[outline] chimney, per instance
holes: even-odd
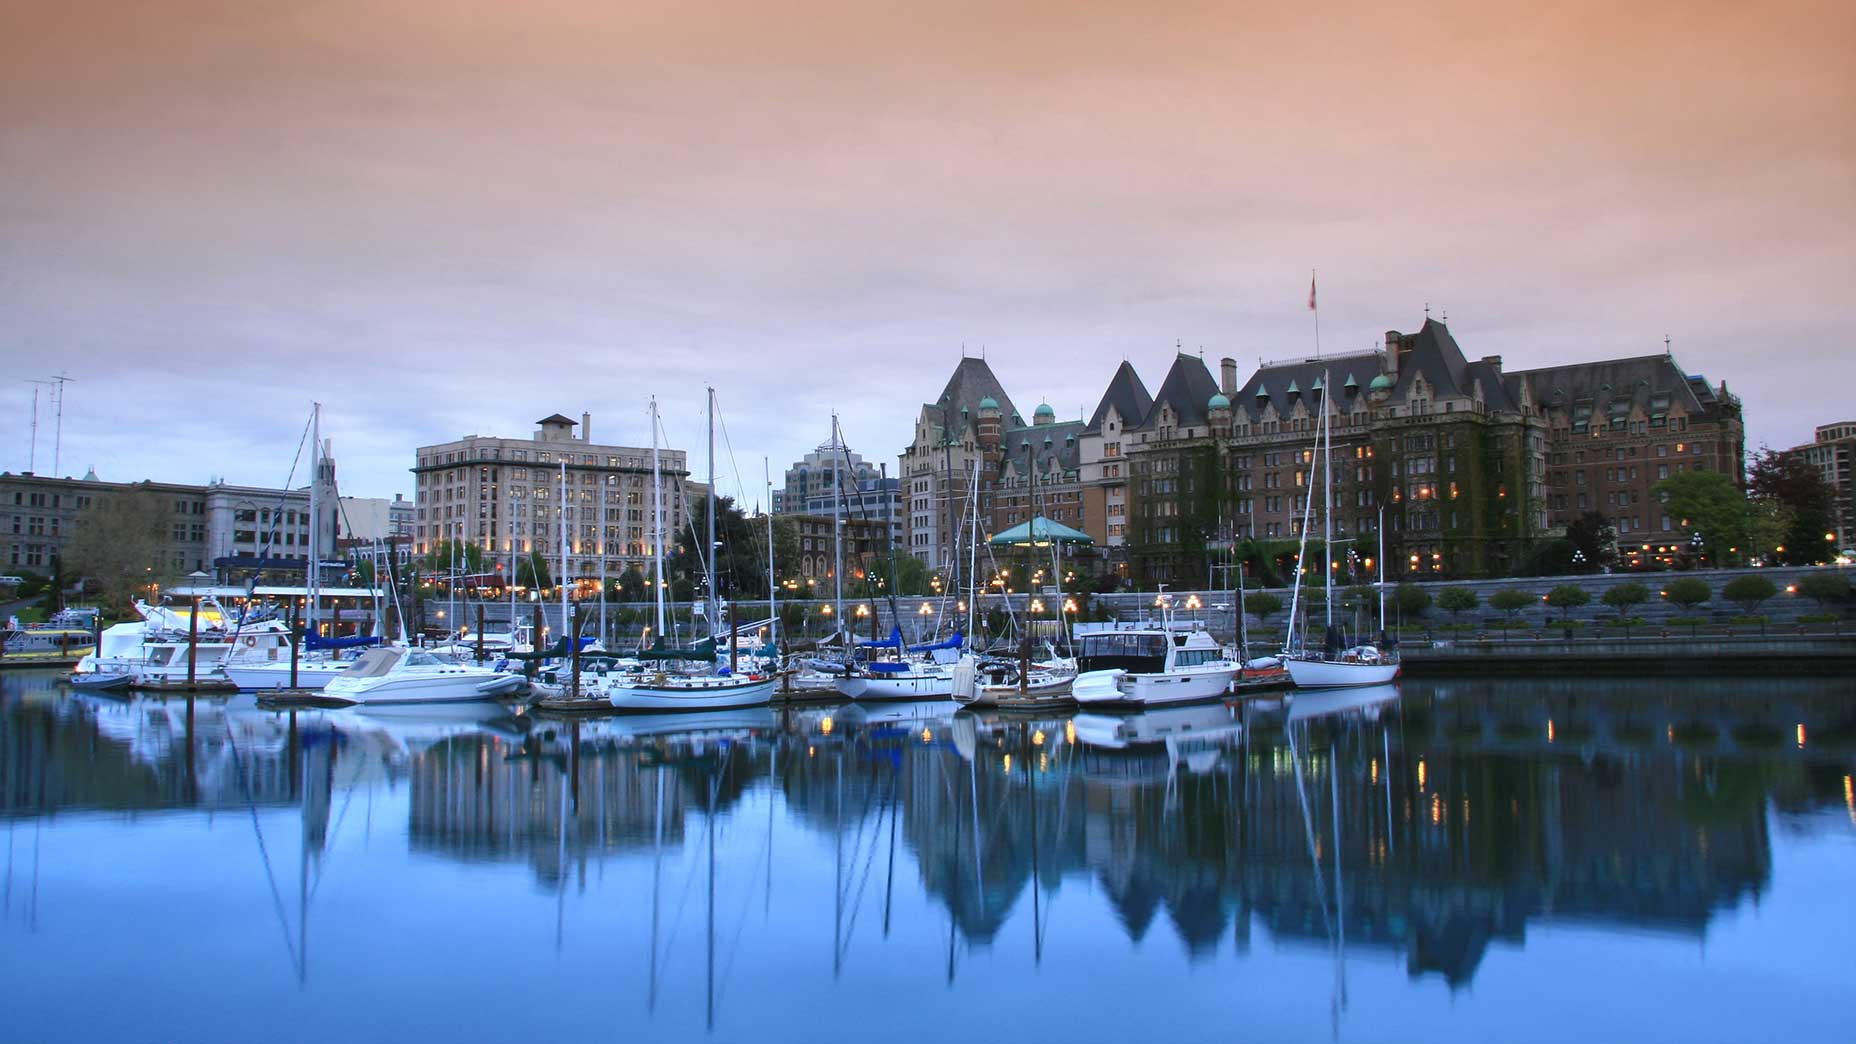
[[[1226,357],[1221,360],[1221,391],[1227,398],[1234,397],[1236,393],[1237,362],[1234,358]]]
[[[581,440],[586,443],[591,443],[590,430],[590,413],[583,411],[581,427]]]
[[[1395,379],[1399,375],[1401,350],[1404,339],[1403,335],[1395,330],[1388,330],[1385,334],[1384,346],[1385,352],[1385,371]]]
[[[1498,355],[1486,355],[1480,360],[1485,364],[1489,365],[1499,371],[1502,365],[1502,356]]]

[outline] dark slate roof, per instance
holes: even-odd
[[[1297,401],[1307,403],[1312,410],[1314,404],[1308,392],[1326,373],[1332,385],[1338,387],[1344,405],[1349,407],[1356,396],[1349,395],[1346,386],[1348,380],[1353,379],[1360,394],[1364,393],[1373,378],[1380,373],[1382,355],[1359,353],[1354,355],[1271,364],[1257,370],[1232,398],[1234,411],[1242,411],[1253,423],[1261,418],[1263,403],[1259,401],[1259,390],[1264,391],[1280,417],[1288,417]],[[1292,384],[1302,393],[1292,401],[1288,391]]]
[[[1150,429],[1157,423],[1160,405],[1171,406],[1178,426],[1195,426],[1206,424],[1206,409],[1211,396],[1220,392],[1219,386],[1202,359],[1184,353],[1177,355],[1139,428]]]
[[[1434,389],[1433,397],[1467,396],[1471,394],[1472,379],[1468,375],[1469,362],[1445,325],[1439,321],[1427,318],[1419,331],[1409,336],[1410,348],[1402,349],[1398,365],[1398,380],[1393,392],[1395,398],[1405,398],[1416,374],[1422,374],[1425,381]],[[1391,351],[1397,348],[1389,335],[1386,350]]]
[[[1027,442],[1035,454],[1040,474],[1052,470],[1073,471],[1080,466],[1079,439],[1086,429],[1084,421],[1073,420],[1061,422],[1003,429],[1001,444],[1002,453],[1001,472],[1009,469],[1015,472],[1022,468]]]
[[[1138,426],[1145,418],[1154,401],[1130,362],[1124,361],[1119,366],[1086,427],[1089,432],[1099,432],[1111,407],[1119,414],[1124,425]]]
[[[1672,357],[1666,354],[1644,356],[1582,363],[1524,371],[1518,374],[1528,382],[1537,405],[1552,409],[1570,408],[1575,403],[1588,403],[1601,415],[1615,402],[1640,405],[1648,410],[1652,396],[1667,395],[1671,404],[1680,404],[1686,413],[1700,414],[1707,403],[1698,395],[1692,378],[1682,372]],[[1707,387],[1705,380],[1698,380],[1703,388]]]
[[[536,422],[537,426],[545,426],[553,424],[563,424],[571,426],[577,426],[579,422],[577,420],[558,414],[542,419]]]
[[[924,412],[931,420],[945,428],[952,427],[961,434],[971,434],[977,421],[980,400],[990,397],[998,402],[1003,419],[1008,423],[1018,413],[1006,392],[983,358],[963,357],[936,401],[924,404]],[[942,418],[942,405],[947,407],[952,418]],[[964,419],[965,429],[960,427]]]
[[[1519,399],[1511,390],[1500,367],[1491,362],[1478,361],[1468,363],[1465,368],[1465,394],[1473,394],[1476,383],[1480,381],[1484,400],[1489,410],[1513,412],[1519,408]]]

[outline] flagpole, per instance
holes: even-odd
[[[1311,284],[1308,305],[1309,309],[1314,315],[1314,338],[1317,358],[1321,358],[1321,352],[1319,332],[1319,314],[1317,304],[1315,270],[1311,268]]]

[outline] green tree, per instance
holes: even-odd
[[[1671,581],[1664,590],[1664,597],[1691,617],[1691,637],[1696,636],[1696,625],[1692,616],[1693,610],[1711,600],[1712,592],[1706,581],[1695,577],[1684,577]]]
[[[1473,610],[1480,604],[1480,599],[1475,589],[1464,587],[1455,587],[1442,590],[1437,599],[1438,607],[1450,613],[1453,628],[1461,612]]]
[[[1402,615],[1420,617],[1429,609],[1432,603],[1432,597],[1424,588],[1412,583],[1400,583],[1396,589],[1394,598],[1396,606]]]
[[[1278,596],[1265,592],[1248,593],[1245,599],[1245,607],[1247,611],[1258,619],[1260,626],[1270,617],[1282,609],[1282,600]]]
[[[1624,626],[1626,639],[1630,636],[1630,614],[1635,608],[1649,601],[1649,592],[1647,587],[1640,583],[1631,582],[1613,586],[1604,592],[1601,600],[1604,604],[1617,610]]]
[[[75,532],[63,553],[70,570],[96,588],[102,606],[114,612],[126,612],[137,592],[150,585],[172,579],[162,560],[167,514],[167,502],[151,491],[139,488],[94,498],[92,506],[78,515]]]
[[[1578,585],[1562,584],[1551,589],[1545,598],[1546,604],[1560,612],[1560,620],[1563,625],[1567,620],[1569,611],[1589,604],[1592,599],[1590,593]]]
[[[1743,493],[1727,475],[1712,471],[1689,471],[1676,474],[1657,483],[1653,489],[1672,518],[1678,519],[1685,533],[1700,535],[1707,559],[1714,564],[1724,564],[1735,546],[1740,548],[1742,557],[1754,537],[1754,513]]]
[[[1747,472],[1748,496],[1755,501],[1784,509],[1774,513],[1781,523],[1775,547],[1784,547],[1773,556],[1784,565],[1806,565],[1829,561],[1836,550],[1835,542],[1824,538],[1834,530],[1835,491],[1816,467],[1798,456],[1767,448],[1760,451],[1749,465]]]
[[[1827,609],[1830,602],[1847,599],[1851,593],[1850,581],[1843,575],[1825,572],[1812,574],[1801,580],[1797,586],[1798,593],[1813,600],[1820,609]]]
[[[720,595],[759,598],[767,596],[767,537],[764,517],[751,519],[728,497],[717,497],[715,529],[718,546],[713,557],[714,574]],[[678,530],[672,555],[666,567],[673,579],[672,590],[694,593],[705,589],[709,554],[699,554],[707,533],[708,498],[698,498],[691,504],[689,522]],[[780,527],[776,520],[775,552],[781,551]],[[796,550],[789,561],[797,562]]]
[[[1508,628],[1514,621],[1519,613],[1535,604],[1537,598],[1531,592],[1510,588],[1496,592],[1490,599],[1490,606],[1504,614],[1503,634],[1505,639]]]
[[[647,599],[646,578],[640,568],[634,565],[629,567],[613,582],[618,600],[624,602],[639,602]]]
[[[1738,577],[1726,584],[1721,592],[1724,598],[1740,606],[1745,615],[1754,615],[1762,604],[1777,594],[1777,587],[1770,579],[1757,573]]]
[[[1595,571],[1614,562],[1616,557],[1617,539],[1615,526],[1607,516],[1597,511],[1588,511],[1568,524],[1566,528],[1566,540],[1584,557],[1582,571]]]
[[[552,587],[553,583],[550,564],[539,551],[533,551],[517,559],[515,585],[532,589]]]

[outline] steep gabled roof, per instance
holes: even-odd
[[[1017,412],[1004,389],[983,358],[963,357],[938,398],[933,402],[924,404],[924,412],[933,422],[962,434],[969,433],[977,421],[981,401],[990,397],[998,402],[1003,421],[1008,424]]]
[[[1409,348],[1387,343],[1387,350],[1399,350],[1398,380],[1393,393],[1395,398],[1403,398],[1419,373],[1434,390],[1433,397],[1470,396],[1471,382],[1468,376],[1468,361],[1446,326],[1440,321],[1427,318],[1418,332],[1409,336]]]
[[[1590,404],[1599,415],[1608,412],[1613,402],[1630,403],[1650,408],[1652,398],[1667,396],[1669,405],[1679,404],[1686,413],[1700,414],[1708,403],[1697,394],[1696,383],[1707,389],[1706,381],[1684,374],[1670,355],[1652,355],[1584,363],[1522,371],[1519,375],[1528,381],[1536,404],[1551,409],[1566,409],[1577,403]]]
[[[1274,406],[1278,417],[1288,417],[1297,401],[1307,404],[1312,412],[1315,400],[1309,392],[1325,373],[1328,383],[1323,387],[1339,387],[1341,409],[1348,410],[1359,399],[1381,369],[1383,356],[1376,353],[1359,353],[1351,355],[1270,364],[1257,370],[1233,397],[1232,407],[1254,422],[1261,419],[1265,402]],[[1299,393],[1294,396],[1289,393],[1292,387]]]
[[[1146,430],[1157,423],[1160,405],[1171,407],[1178,425],[1195,426],[1206,423],[1206,408],[1211,396],[1219,392],[1219,386],[1202,359],[1181,353],[1177,355],[1139,427]]]
[[[1015,474],[1022,471],[1027,447],[1033,452],[1040,474],[1053,470],[1068,471],[1077,469],[1080,465],[1079,437],[1086,431],[1084,422],[1077,420],[1003,429],[1001,436],[1001,476],[1008,471]]]
[[[573,419],[557,413],[557,414],[542,419],[536,422],[537,426],[546,426],[556,424],[563,424],[569,426],[577,426],[579,422]]]
[[[1089,432],[1099,432],[1111,407],[1120,416],[1124,425],[1139,425],[1145,418],[1154,401],[1130,362],[1125,361],[1120,364],[1086,427]]]

